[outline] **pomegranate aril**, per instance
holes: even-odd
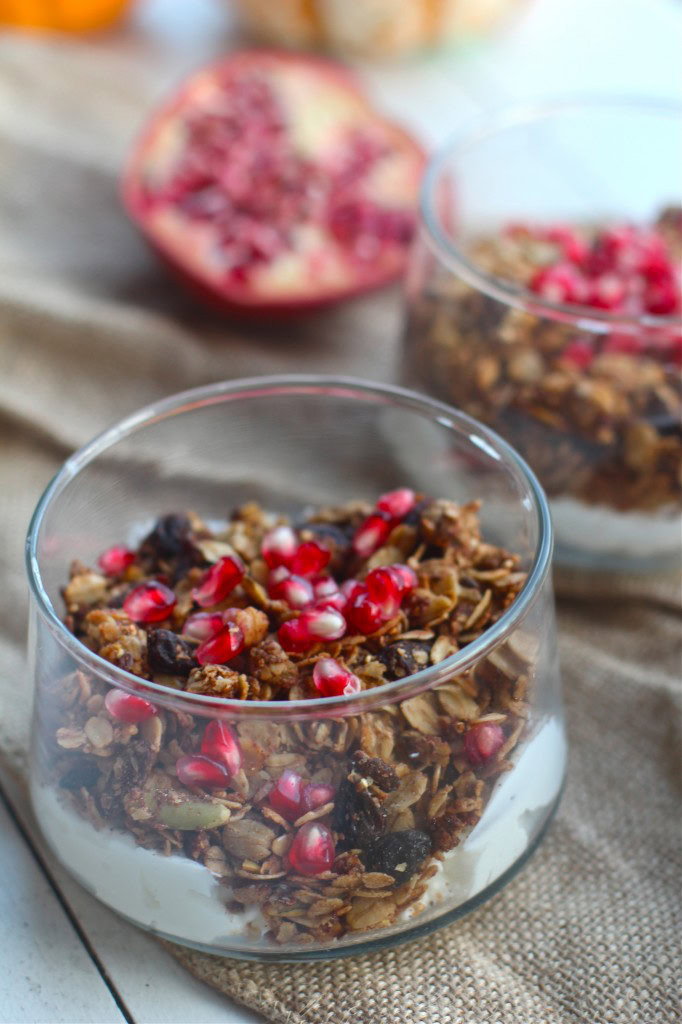
[[[603,352],[634,355],[638,355],[645,351],[647,346],[644,339],[640,334],[621,332],[612,332],[606,339],[603,345]]]
[[[377,509],[393,519],[401,520],[413,509],[415,502],[415,494],[411,489],[405,488],[401,488],[381,495],[376,504]]]
[[[404,564],[396,563],[389,567],[392,572],[398,577],[401,596],[403,598],[413,591],[418,586],[418,578],[416,572],[410,567]]]
[[[314,599],[314,593],[312,583],[300,576],[290,575],[280,582],[268,587],[268,592],[273,599],[285,601],[291,608],[299,610],[311,605]]]
[[[123,603],[123,610],[132,621],[143,624],[163,621],[170,615],[176,603],[176,597],[173,591],[164,584],[158,581],[148,581],[138,585],[128,593]]]
[[[334,578],[326,575],[313,582],[313,588],[315,599],[314,607],[318,609],[327,607],[334,608],[340,612],[344,612],[347,602],[345,597],[341,592]]]
[[[208,607],[219,604],[228,596],[243,579],[245,571],[242,561],[235,556],[227,555],[220,559],[207,570],[197,587],[191,591],[193,600],[202,607]]]
[[[335,858],[335,848],[332,834],[328,827],[317,821],[312,821],[301,827],[297,832],[287,855],[288,863],[293,872],[306,876],[315,876],[331,869]]]
[[[299,621],[302,628],[314,639],[322,642],[340,639],[346,632],[346,622],[344,616],[334,608],[322,608],[302,612]]]
[[[347,579],[341,585],[340,590],[347,602],[352,602],[355,597],[366,590],[365,585],[360,581],[356,579]]]
[[[135,560],[135,553],[124,546],[120,545],[115,545],[102,553],[98,560],[99,567],[106,575],[115,576],[122,574]]]
[[[291,564],[291,571],[300,576],[311,576],[320,572],[330,561],[331,554],[328,549],[315,541],[306,541],[299,545],[293,557]]]
[[[401,576],[390,567],[380,567],[370,571],[366,577],[365,584],[371,600],[383,605],[388,602],[389,607],[398,606],[402,595],[403,583]]]
[[[658,278],[650,281],[646,285],[643,298],[644,309],[651,314],[661,316],[672,315],[680,309],[680,291],[671,274],[667,276],[662,275]]]
[[[273,809],[288,821],[294,821],[306,811],[303,801],[304,786],[302,777],[292,770],[287,769],[282,774],[268,794],[268,800]]]
[[[353,538],[352,545],[356,554],[363,559],[369,558],[384,543],[391,531],[392,521],[385,513],[377,511],[369,515],[357,530]]]
[[[347,605],[346,617],[349,627],[353,630],[366,635],[373,633],[386,623],[391,616],[386,614],[382,605],[372,600],[365,588]]]
[[[362,685],[359,679],[344,666],[334,659],[330,658],[323,658],[316,662],[313,671],[313,682],[316,688],[323,697],[331,697],[354,694],[361,691]]]
[[[196,657],[201,665],[212,664],[226,664],[243,651],[245,643],[243,631],[236,625],[230,622],[222,628],[219,632],[202,643],[196,650]]]
[[[266,534],[261,545],[261,554],[269,568],[274,569],[281,566],[289,568],[296,552],[298,547],[298,539],[293,529],[285,525],[275,527]]]
[[[110,689],[105,696],[104,703],[106,709],[113,718],[131,724],[141,722],[154,716],[157,712],[156,707],[149,701],[145,699],[118,689]]]
[[[178,780],[184,785],[191,787],[208,788],[225,788],[230,781],[230,774],[225,766],[202,755],[186,755],[179,758],[176,763],[176,772]]]
[[[482,722],[470,727],[464,735],[464,744],[466,756],[471,764],[476,765],[481,764],[495,756],[501,748],[504,742],[504,734],[499,724],[490,722],[488,723]]]
[[[303,796],[303,803],[305,811],[311,811],[323,806],[333,801],[336,793],[334,787],[328,784],[320,783],[310,783],[304,787]]]
[[[534,292],[550,302],[564,304],[584,304],[589,294],[586,280],[573,264],[567,263],[558,263],[541,269],[531,278],[530,289]]]
[[[277,634],[279,643],[287,653],[303,653],[310,649],[318,641],[311,636],[306,628],[301,625],[300,618],[287,621],[280,626]]]
[[[213,637],[223,629],[224,623],[222,614],[218,612],[214,613],[200,612],[189,616],[183,625],[181,636],[182,635],[201,642]]]
[[[579,369],[585,369],[589,367],[594,360],[595,354],[591,345],[584,341],[576,340],[567,344],[560,354],[560,360],[570,365]]]
[[[235,775],[242,766],[242,753],[238,738],[234,729],[227,723],[215,720],[209,723],[205,729],[201,744],[201,754],[225,767],[231,777]]]
[[[561,246],[562,254],[565,259],[572,263],[580,265],[585,261],[588,252],[586,243],[582,240],[572,228],[566,225],[554,225],[545,232],[545,237],[547,241],[555,243]]]
[[[609,310],[615,310],[621,308],[627,296],[627,288],[623,279],[611,271],[595,278],[590,282],[586,301],[591,307]]]
[[[347,600],[340,591],[336,592],[325,597],[317,599],[314,603],[313,608],[317,610],[330,609],[334,609],[343,614],[347,606]]]

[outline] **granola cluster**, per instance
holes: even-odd
[[[570,496],[590,504],[602,504],[621,511],[671,509],[682,500],[682,324],[670,325],[670,317],[679,316],[679,269],[682,250],[682,209],[669,207],[659,216],[654,233],[636,235],[635,242],[651,263],[633,283],[621,266],[639,257],[626,249],[629,236],[612,231],[612,251],[605,252],[604,234],[595,241],[595,229],[565,229],[543,237],[522,227],[476,240],[470,248],[470,260],[491,277],[566,304],[592,305],[627,313],[631,303],[640,304],[645,271],[649,275],[649,311],[668,315],[668,321],[633,334],[623,329],[599,333],[581,329],[575,321],[547,318],[529,297],[525,309],[511,307],[440,268],[435,269],[424,290],[412,303],[406,333],[406,376],[411,385],[417,384],[493,426],[525,456],[551,496]],[[588,279],[579,268],[591,263],[602,272]]]
[[[79,669],[43,684],[37,711],[45,772],[77,810],[95,825],[125,830],[143,847],[200,861],[220,882],[230,911],[258,907],[258,922],[246,914],[245,934],[253,930],[280,944],[326,943],[347,934],[390,926],[408,907],[416,914],[440,859],[463,839],[480,818],[496,780],[507,770],[528,716],[528,692],[538,657],[533,637],[518,630],[477,666],[413,697],[365,711],[291,721],[280,716],[219,719],[157,707],[147,697],[124,692]],[[246,701],[320,698],[315,668],[323,663],[355,680],[353,693],[406,677],[444,660],[487,630],[512,603],[526,581],[517,557],[481,538],[477,503],[464,505],[412,495],[401,517],[384,515],[385,528],[370,530],[378,511],[362,503],[316,510],[287,535],[276,532],[286,524],[252,504],[237,510],[221,531],[212,531],[195,515],[164,515],[135,551],[117,547],[101,556],[102,573],[76,563],[63,591],[68,628],[89,648],[118,667],[171,688]],[[283,643],[283,626],[312,615],[271,594],[292,574],[273,564],[284,556],[316,583],[333,580],[356,602],[376,570],[395,565],[412,584],[399,602],[385,601],[383,623],[367,633],[350,628],[336,638]],[[207,661],[206,651],[223,650],[238,637],[237,653],[226,663]],[[226,558],[240,566],[240,578],[223,597]],[[223,627],[202,641],[185,628],[198,620],[202,629]],[[399,585],[399,572],[377,577],[386,586]],[[281,540],[293,534],[298,546],[286,555]]]

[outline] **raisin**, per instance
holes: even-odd
[[[391,679],[399,679],[413,674],[427,667],[430,662],[430,656],[431,644],[426,642],[409,640],[403,640],[388,645],[377,654],[377,660],[384,664]]]
[[[364,788],[357,788],[354,783],[347,779],[341,783],[336,796],[332,824],[333,829],[343,835],[344,840],[341,846],[346,849],[359,847],[366,848],[384,833],[386,825],[386,812],[380,803]]]
[[[366,867],[370,870],[392,875],[398,885],[408,880],[418,869],[423,862],[431,854],[432,845],[430,837],[420,830],[410,829],[390,833],[375,841],[368,850]]]
[[[59,784],[63,788],[70,790],[78,790],[83,787],[90,788],[94,786],[99,777],[99,770],[98,759],[81,756],[69,769],[62,777]]]
[[[172,631],[164,629],[156,629],[148,633],[148,660],[150,669],[154,672],[170,675],[187,677],[193,668],[198,667],[198,662],[194,655],[194,647],[182,637]]]
[[[185,515],[177,514],[169,514],[159,518],[153,529],[143,541],[141,547],[141,552],[152,555],[158,558],[171,558],[176,557],[182,553],[186,546],[188,536],[190,532],[190,521]]]
[[[354,769],[364,777],[369,777],[382,790],[389,792],[397,788],[399,781],[394,768],[379,758],[374,758],[359,749],[353,756]]]

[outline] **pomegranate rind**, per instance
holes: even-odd
[[[414,211],[426,157],[422,148],[406,131],[376,111],[349,70],[324,58],[265,50],[241,51],[192,75],[152,117],[138,139],[121,180],[121,199],[129,216],[161,259],[197,296],[219,309],[250,314],[287,314],[319,308],[376,289],[403,275],[409,246],[402,242],[384,242],[376,258],[360,261],[352,258],[327,227],[311,245],[306,267],[300,259],[305,247],[292,250],[293,258],[262,265],[247,282],[231,281],[216,256],[216,237],[210,224],[195,220],[171,205],[160,204],[155,208],[149,197],[149,181],[162,179],[182,147],[183,118],[219,92],[219,82],[227,75],[257,69],[275,82],[278,100],[288,88],[290,96],[283,101],[290,133],[313,140],[315,133],[304,126],[316,121],[309,111],[321,111],[322,135],[330,146],[319,155],[331,159],[333,147],[345,129],[366,130],[369,136],[387,144],[389,153],[363,182],[363,197],[400,212]],[[296,226],[304,232],[312,222],[304,221]],[[309,280],[308,271],[314,266],[317,280]],[[345,111],[338,126],[333,120]]]

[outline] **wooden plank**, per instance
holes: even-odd
[[[221,994],[193,978],[148,934],[131,925],[101,904],[77,884],[55,860],[43,842],[22,786],[5,773],[2,778],[6,794],[23,826],[30,835],[51,878],[75,918],[104,969],[112,987],[119,995],[131,1017],[138,1024],[263,1024],[263,1017],[237,1005]],[[0,1009],[0,1024],[4,1023]],[[38,1024],[37,1018],[30,1024]]]
[[[118,1024],[126,1020],[63,908],[7,809],[4,800],[0,799],[0,944],[3,965],[0,974],[0,1022],[6,1024],[75,1024]]]

